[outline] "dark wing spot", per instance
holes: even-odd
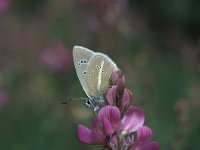
[[[102,70],[102,73],[104,73],[104,70]]]
[[[89,79],[91,76],[92,75],[88,75]]]
[[[85,71],[83,73],[85,76],[87,72]]]
[[[100,66],[96,65],[97,68],[100,68],[98,67]]]
[[[80,66],[81,64],[79,61],[78,65]]]

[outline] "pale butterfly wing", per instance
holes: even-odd
[[[116,70],[118,70],[118,68],[114,62],[106,55],[102,53],[94,53],[94,54],[90,60],[86,70],[87,70],[87,90],[87,95],[89,95],[89,97],[97,97],[102,96],[103,92],[106,90],[110,83],[110,80],[109,82],[112,73]]]
[[[91,98],[89,94],[88,93],[89,89],[88,88],[88,84],[87,71],[87,67],[89,62],[91,58],[95,53],[92,51],[86,48],[79,46],[74,46],[73,51],[73,56],[74,64],[76,69],[77,75],[79,79],[84,91],[89,98]]]

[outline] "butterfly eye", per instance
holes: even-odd
[[[83,60],[81,60],[80,63],[83,64]]]
[[[84,64],[88,63],[86,62],[88,61],[84,60]]]
[[[85,102],[85,104],[88,108],[89,107],[91,106],[91,102],[88,98]]]

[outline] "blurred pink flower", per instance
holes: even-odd
[[[0,106],[3,106],[8,100],[8,96],[6,92],[2,90],[0,90]]]
[[[58,42],[56,43],[55,43],[48,49],[42,52],[41,52],[40,56],[40,60],[41,64],[42,64],[46,67],[50,69],[58,72],[60,71],[64,71],[71,67],[72,63],[72,56],[68,49],[66,49],[64,45],[62,43]]]
[[[12,0],[0,0],[0,13],[3,12],[4,12],[9,8],[11,1]]]
[[[99,112],[97,116],[93,119],[92,124],[92,129],[88,128],[83,125],[78,125],[77,128],[77,137],[79,141],[85,144],[100,145],[104,146],[113,150],[121,149],[142,150],[158,150],[158,143],[156,142],[151,142],[147,141],[151,138],[152,133],[151,129],[149,127],[143,126],[144,122],[144,115],[141,109],[137,107],[131,106],[129,107],[127,111],[123,117],[121,116],[120,111],[116,106],[108,106],[110,105],[103,107]],[[133,133],[136,132],[137,136],[135,137]]]
[[[96,6],[101,8],[102,9],[109,8],[111,6],[112,7],[116,5],[120,5],[117,7],[120,7],[124,9],[127,7],[128,1],[126,0],[81,0],[82,2],[91,4],[96,5]]]
[[[86,4],[87,8],[89,5],[89,13],[88,13],[90,17],[86,17],[89,19],[86,19],[89,29],[100,34],[103,29],[108,27],[111,28],[116,29],[123,26],[122,25],[122,24],[126,19],[125,15],[127,11],[128,1],[126,0],[82,0],[82,2]],[[91,12],[90,9],[90,8],[92,8]]]
[[[102,23],[101,23],[95,15],[90,15],[92,16],[88,16],[86,19],[86,24],[89,28],[91,31],[96,32],[101,32],[103,27]]]

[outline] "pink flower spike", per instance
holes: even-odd
[[[139,127],[143,126],[144,122],[144,114],[142,110],[138,107],[133,106],[129,106],[129,107],[122,120],[123,128],[123,130],[130,132],[134,132],[134,131],[138,130]]]
[[[82,125],[78,125],[77,127],[76,134],[79,141],[84,144],[88,144],[99,145],[104,144],[104,140],[102,136],[102,138],[99,136],[98,138],[97,135],[92,130]]]
[[[116,105],[117,90],[117,86],[112,86],[110,87],[109,87],[105,95],[106,99],[105,97],[106,101],[110,104],[108,105]]]
[[[151,138],[152,132],[150,128],[146,126],[144,126],[140,127],[137,131],[137,141],[147,141]]]
[[[120,112],[118,108],[114,106],[110,106],[108,105],[104,107],[99,111],[97,118],[98,117],[101,121],[102,123],[103,121],[103,119],[106,118],[110,121],[111,124],[113,129],[116,130],[120,129],[119,128],[120,120]]]

